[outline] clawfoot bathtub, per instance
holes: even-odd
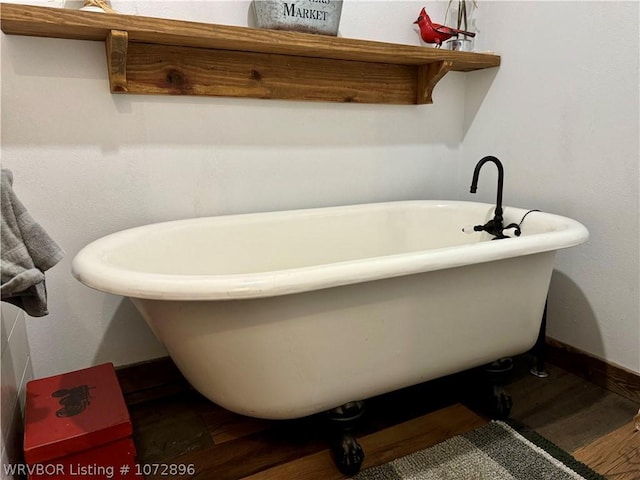
[[[492,242],[487,232],[463,233],[463,226],[486,223],[494,214],[493,204],[447,201],[405,201],[303,210],[200,218],[144,226],[109,235],[86,246],[73,260],[73,273],[82,283],[101,291],[130,297],[188,381],[211,401],[240,414],[271,419],[288,419],[312,414],[528,351],[537,338],[556,251],[583,243],[589,235],[585,227],[572,219],[534,211],[521,222],[522,236]],[[505,207],[505,223],[520,222],[527,210]]]

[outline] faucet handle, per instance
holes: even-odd
[[[499,218],[496,222],[496,218],[490,220],[484,225],[477,225],[473,227],[474,231],[484,231],[495,237],[492,240],[510,238],[504,234],[504,230],[511,228],[516,228],[515,235],[518,236],[521,234],[518,224],[511,224],[504,228],[501,219],[503,217],[499,217]]]
[[[520,225],[515,223],[510,223],[512,224],[507,225],[503,230],[514,228],[514,235],[518,237],[522,234],[521,233]]]
[[[484,230],[484,226],[482,225],[466,225],[462,228],[462,232],[467,233],[465,234],[470,234]]]

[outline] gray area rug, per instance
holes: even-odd
[[[437,445],[392,461],[377,467],[373,467],[362,471],[355,476],[352,480],[597,480],[606,479],[578,461],[569,454],[533,431],[521,425],[510,422],[493,421],[473,431],[457,436]]]

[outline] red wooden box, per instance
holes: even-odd
[[[112,363],[107,363],[93,367],[50,377],[34,380],[27,383],[25,416],[24,455],[30,480],[42,479],[97,480],[119,478],[136,478],[135,449],[132,439],[132,425]]]

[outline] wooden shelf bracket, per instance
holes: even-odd
[[[105,40],[110,88],[112,93],[124,93],[128,92],[127,75],[128,31],[119,30],[110,30]]]
[[[416,104],[433,104],[432,96],[433,90],[438,82],[453,68],[453,61],[439,61],[425,65],[418,66],[418,77],[417,84],[418,90]]]

